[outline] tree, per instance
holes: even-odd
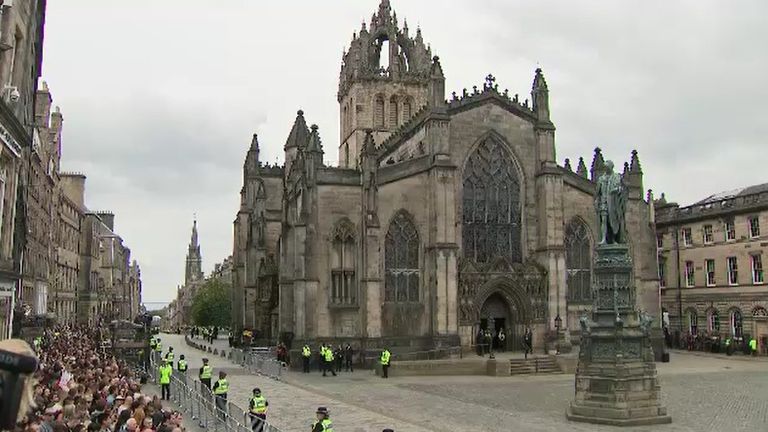
[[[202,287],[198,290],[193,299],[192,310],[192,320],[196,325],[205,326],[226,326],[230,325],[231,317],[231,303],[230,296],[231,286],[216,279],[211,279],[206,281]]]

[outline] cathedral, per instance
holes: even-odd
[[[446,95],[444,70],[417,28],[414,35],[405,23],[400,26],[388,0],[382,0],[369,25],[364,23],[343,55],[338,88],[340,135],[334,144],[341,166],[326,166],[320,130],[299,111],[286,141],[284,166],[264,164],[259,158],[259,141],[254,135],[244,163],[241,204],[234,223],[233,328],[252,328],[258,337],[269,341],[350,343],[364,350],[385,346],[400,352],[474,345],[479,329],[504,330],[511,349],[520,349],[525,328],[532,328],[534,350],[540,352],[554,342],[579,341],[579,318],[592,304],[592,257],[598,230],[594,207],[595,182],[608,161],[597,147],[589,167],[581,157],[573,170],[570,161],[556,162],[555,127],[550,117],[549,90],[541,68],[534,72],[530,99],[500,89],[490,74],[481,85]],[[657,260],[652,206],[643,190],[641,165],[635,151],[623,165],[623,181],[628,188],[627,227],[639,308],[659,317]]]

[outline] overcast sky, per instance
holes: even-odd
[[[298,108],[304,109],[308,122],[318,123],[328,159],[337,161],[338,129],[337,86],[342,52],[363,19],[369,22],[379,0],[131,0],[49,0],[42,74],[64,116],[63,169],[86,173],[86,203],[92,210],[111,209],[116,215],[116,226],[142,267],[145,301],[170,301],[182,279],[193,214],[197,213],[205,272],[232,253],[232,223],[238,207],[244,157],[254,131],[259,134],[264,161],[282,160],[282,148]],[[435,55],[440,55],[449,93],[481,84],[485,75],[493,72],[501,87],[528,97],[535,67],[540,64],[547,78],[559,160],[584,155],[588,165],[595,145],[619,165],[637,148],[645,175],[645,187],[685,204],[722,190],[768,181],[766,157],[768,78],[768,1],[612,1],[392,0],[401,24],[404,17],[413,31],[419,24]]]

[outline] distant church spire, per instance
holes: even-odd
[[[196,215],[193,220],[193,224],[190,243],[188,247],[188,251],[186,259],[185,280],[185,285],[188,285],[189,283],[203,278],[202,269],[202,261],[199,242],[196,217]]]

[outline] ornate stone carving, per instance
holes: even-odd
[[[612,171],[614,166],[612,161],[605,162],[604,173],[598,178],[595,199],[595,206],[600,226],[600,244],[626,243],[625,232],[625,214],[627,194],[625,186],[623,184],[621,175]]]

